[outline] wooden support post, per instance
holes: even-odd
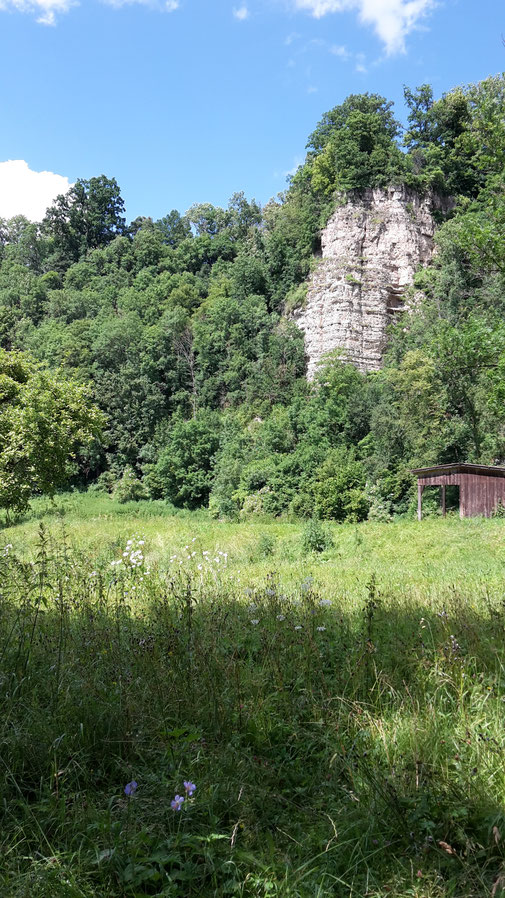
[[[441,495],[442,513],[445,518],[446,514],[446,486],[442,484],[441,489]]]
[[[418,520],[421,521],[422,519],[422,495],[424,488],[424,487],[418,480],[418,513],[417,511]]]

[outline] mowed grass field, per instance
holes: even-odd
[[[213,520],[205,513],[174,513],[161,503],[116,504],[106,496],[66,494],[52,504],[39,499],[25,520],[0,534],[0,894],[8,898],[117,896],[328,896],[500,898],[505,892],[505,521],[430,517],[422,522],[403,518],[387,524],[326,525],[332,542],[323,552],[307,551],[305,523],[267,520],[227,523]]]

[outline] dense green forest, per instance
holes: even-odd
[[[488,463],[505,462],[505,75],[457,88],[436,100],[429,86],[405,90],[409,124],[402,128],[385,98],[373,94],[353,95],[324,115],[308,140],[306,159],[291,178],[286,192],[263,207],[236,192],[225,209],[198,203],[183,215],[174,210],[161,219],[138,218],[128,225],[118,183],[104,176],[78,181],[65,196],[59,196],[39,224],[20,217],[0,222],[0,435],[13,449],[0,458],[0,506],[22,509],[30,492],[54,490],[66,477],[75,485],[114,492],[117,498],[164,498],[179,507],[207,506],[218,516],[290,513],[339,520],[383,519],[408,508],[412,493],[411,466],[460,460]],[[393,329],[383,371],[365,376],[334,353],[311,384],[306,381],[303,336],[289,316],[304,299],[304,284],[317,258],[321,228],[348,190],[399,183],[456,198],[454,210],[438,229],[435,263],[417,275],[416,286],[424,298]],[[70,391],[66,441],[56,436],[59,477],[51,477],[37,459],[65,402],[65,389]],[[27,452],[25,435],[36,430],[40,439]],[[37,395],[41,412],[26,418]]]

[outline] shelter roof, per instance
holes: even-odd
[[[505,477],[505,467],[465,463],[456,463],[452,464],[445,464],[413,469],[412,473],[418,476],[434,476],[447,474],[462,473],[485,476]]]

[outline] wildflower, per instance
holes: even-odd
[[[184,781],[184,786],[185,790],[189,797],[191,797],[196,789],[196,785],[190,781]]]
[[[324,626],[319,626],[318,625],[317,630],[321,632],[326,630],[326,627]]]
[[[297,625],[293,628],[296,630],[301,630],[302,628],[302,626],[301,625]]]
[[[129,797],[133,796],[135,793],[138,787],[138,783],[136,781],[132,781],[126,785],[124,789],[124,793]]]
[[[282,614],[278,614],[277,616],[277,620],[280,621],[284,621],[285,619],[285,615]]]
[[[259,624],[259,619],[253,619],[249,622],[251,622],[251,624],[255,625]]]
[[[322,599],[319,601],[319,605],[323,607],[327,607],[331,606],[331,600],[329,599]]]
[[[174,811],[180,811],[185,799],[182,797],[176,794],[174,799],[171,802],[171,806]]]

